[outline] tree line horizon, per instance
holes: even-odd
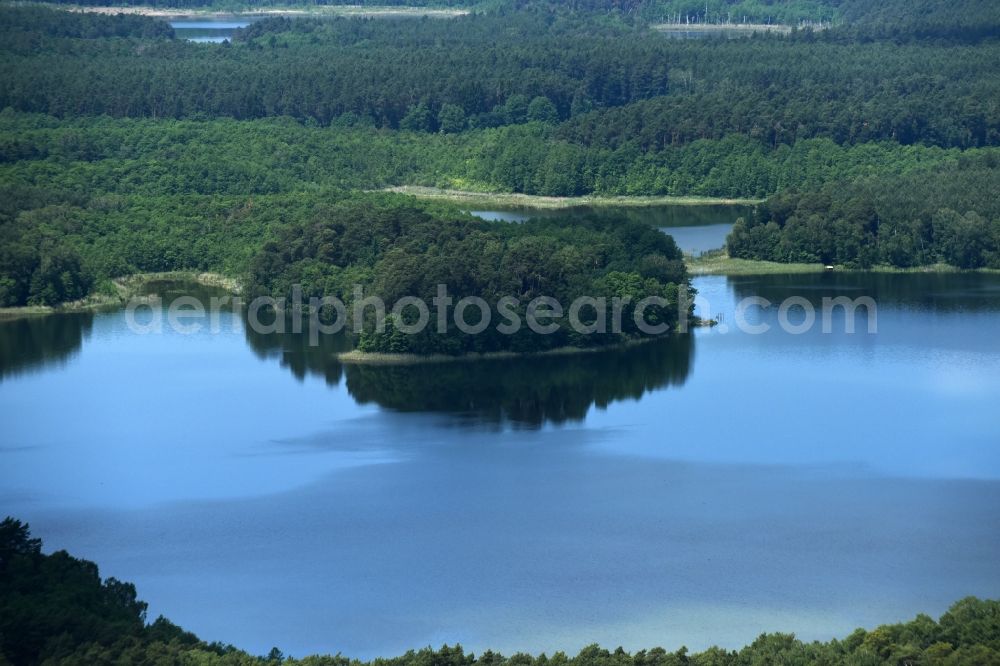
[[[950,265],[962,268],[1000,268],[1000,214],[997,209],[1000,117],[991,101],[1000,98],[997,10],[989,3],[950,4],[923,0],[920,12],[897,0],[861,11],[861,3],[843,2],[844,22],[829,30],[729,40],[671,40],[650,30],[644,17],[621,4],[520,2],[477,8],[473,15],[446,20],[268,19],[252,24],[227,45],[207,46],[177,40],[165,22],[142,16],[106,16],[32,7],[0,7],[0,278],[0,306],[52,305],[114,290],[109,280],[136,272],[199,270],[247,277],[270,243],[309,234],[318,223],[332,249],[307,250],[319,256],[343,254],[345,239],[331,234],[338,222],[322,219],[338,201],[391,209],[391,196],[361,192],[406,184],[545,195],[663,195],[769,199],[733,230],[728,243],[731,256],[774,261],[835,263],[849,267]],[[413,204],[449,224],[459,213],[445,205]],[[565,252],[581,248],[564,236]]]

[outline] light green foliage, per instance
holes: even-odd
[[[451,322],[448,331],[440,335],[433,326],[420,335],[405,335],[396,322],[390,318],[383,332],[370,323],[360,335],[359,348],[367,352],[419,354],[510,351],[540,351],[569,345],[588,346],[615,343],[640,334],[632,315],[634,305],[649,295],[666,299],[667,304],[648,308],[647,322],[677,328],[681,290],[688,288],[682,256],[672,239],[649,226],[626,220],[535,220],[522,224],[484,223],[453,212],[432,212],[401,197],[369,195],[331,205],[288,226],[279,227],[251,262],[247,284],[249,294],[291,297],[293,285],[301,285],[304,297],[330,295],[352,304],[354,284],[363,284],[366,296],[378,296],[390,307],[402,297],[418,297],[430,306],[441,284],[455,300],[472,296],[483,298],[493,310],[493,327],[477,335],[464,334]],[[543,296],[557,299],[566,309],[578,296],[631,297],[620,335],[616,334],[608,312],[603,334],[578,338],[565,317],[554,335],[536,335],[526,328],[514,336],[500,335],[494,327],[503,321],[497,308],[500,298],[511,297],[521,302],[514,310],[523,319],[530,300]],[[415,319],[415,313],[405,310],[401,316]],[[432,321],[437,321],[436,308],[432,308]]]
[[[460,106],[446,103],[442,106],[438,116],[438,125],[441,132],[446,133],[455,133],[463,131],[466,125],[465,111]]]
[[[534,122],[553,123],[559,121],[559,115],[558,110],[553,102],[546,97],[542,96],[536,96],[529,104],[527,110],[527,120]]]
[[[431,111],[424,102],[409,108],[407,112],[400,122],[400,129],[416,132],[430,132],[433,128],[433,121]]]

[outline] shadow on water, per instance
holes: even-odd
[[[320,336],[320,345],[310,346],[307,334],[260,334],[244,327],[247,343],[259,358],[276,360],[300,380],[308,376],[322,377],[329,385],[337,385],[343,377],[349,394],[360,404],[374,404],[393,411],[443,413],[462,417],[465,423],[507,424],[530,428],[583,420],[592,406],[603,407],[618,400],[639,399],[647,392],[684,383],[690,371],[694,347],[693,336],[687,335],[650,342],[626,349],[556,356],[394,366],[340,365],[335,354],[352,349],[350,340],[344,336]]]
[[[29,372],[38,371],[55,364],[65,364],[79,352],[85,340],[89,338],[93,329],[95,312],[63,312],[45,315],[29,316],[6,320],[0,319],[0,380]],[[213,297],[220,298],[227,296],[227,292],[222,288],[209,287],[186,281],[162,280],[147,283],[137,291],[140,296],[159,296],[165,301],[173,297],[188,296],[195,298],[207,309]],[[114,312],[114,306],[101,308],[101,312]]]
[[[684,335],[646,343],[626,349],[561,356],[406,366],[349,366],[346,371],[346,383],[351,396],[361,404],[372,403],[397,411],[449,413],[466,417],[472,422],[503,424],[530,428],[583,420],[592,406],[603,408],[614,402],[630,399],[637,400],[647,393],[665,387],[683,385],[690,371],[694,349],[693,335]]]
[[[244,315],[244,333],[248,345],[259,358],[276,360],[299,380],[303,380],[308,376],[316,376],[324,378],[328,385],[334,386],[340,383],[344,371],[343,367],[336,359],[337,353],[353,350],[353,344],[347,335],[318,335],[317,345],[311,345],[307,334],[290,332],[263,334],[255,331],[247,323]]]
[[[830,272],[813,274],[729,277],[729,282],[737,299],[758,296],[777,303],[790,296],[802,297],[817,307],[821,307],[823,298],[845,296],[853,299],[864,296],[871,297],[880,307],[888,306],[935,313],[958,312],[993,312],[1000,308],[1000,276],[983,273],[911,273]]]
[[[54,364],[64,364],[79,352],[85,339],[92,333],[94,313],[68,313],[43,316],[33,316],[0,322],[0,380],[39,370]]]

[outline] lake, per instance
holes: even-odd
[[[1000,344],[1000,275],[833,274],[695,279],[703,314],[722,317],[719,326],[621,351],[573,356],[394,368],[339,366],[331,356],[346,343],[333,338],[312,349],[301,336],[252,335],[238,312],[222,313],[218,333],[135,335],[120,312],[68,314],[0,322],[0,507],[30,524],[49,550],[62,549],[100,563],[102,573],[135,582],[153,617],[161,613],[200,636],[263,653],[275,644],[288,653],[330,652],[365,658],[448,642],[476,650],[574,651],[594,641],[610,648],[740,646],[764,631],[792,631],[805,640],[844,636],[854,628],[939,613],[962,596],[1000,597]],[[832,296],[871,296],[877,303],[877,333],[846,334],[843,314],[832,317],[832,332],[786,333],[776,308],[738,308],[750,296],[778,303],[792,295],[813,306]],[[742,329],[769,325],[762,335]]]
[[[294,10],[286,13],[278,12],[224,15],[188,16],[171,18],[168,22],[174,29],[177,38],[200,43],[220,43],[232,39],[236,30],[268,17],[282,16],[293,18],[305,16],[300,12]],[[447,18],[462,14],[462,10],[455,10],[380,8],[366,8],[345,5],[336,7],[334,13],[305,14],[315,18],[335,18],[339,16],[347,16],[362,19],[417,19],[423,16],[432,17]]]
[[[684,253],[696,256],[708,251],[722,248],[733,225],[738,218],[751,216],[753,206],[737,205],[662,205],[658,206],[624,207],[604,207],[596,208],[583,206],[564,209],[546,209],[519,207],[493,207],[489,209],[469,210],[470,214],[488,221],[524,222],[534,217],[618,217],[642,222],[658,228],[674,237],[679,247]]]
[[[200,43],[220,43],[227,40],[231,40],[236,30],[247,26],[260,17],[200,17],[198,18],[180,18],[172,19],[168,22],[174,29],[177,38]]]

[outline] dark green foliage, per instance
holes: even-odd
[[[793,25],[822,23],[836,26],[839,33],[862,39],[944,39],[960,41],[973,41],[997,36],[1000,25],[1000,6],[990,0],[727,0],[661,0],[622,2],[611,0],[578,0],[580,4],[596,9],[622,6],[651,21],[662,20],[716,24],[741,22],[778,23]]]
[[[1000,145],[999,4],[989,0],[708,0],[491,1],[489,12],[452,21],[264,20],[246,29],[225,49],[176,41],[167,23],[143,17],[66,13],[35,7],[0,7],[0,305],[53,304],[80,298],[114,277],[134,272],[193,269],[248,275],[250,292],[286,295],[296,281],[311,295],[350,296],[355,283],[390,301],[404,295],[431,298],[438,282],[460,296],[624,296],[663,295],[676,304],[686,287],[685,270],[673,241],[642,225],[587,221],[490,224],[397,197],[346,193],[406,183],[487,188],[541,194],[687,194],[772,197],[759,215],[738,224],[728,242],[734,257],[912,267],[942,261],[966,268],[1000,267],[1000,186],[996,147]],[[280,650],[263,659],[202,641],[162,618],[145,625],[145,607],[130,584],[100,578],[96,565],[59,552],[46,556],[25,525],[10,519],[0,523],[0,664],[263,664],[281,661]],[[460,647],[422,650],[375,663],[383,666],[669,666],[687,664],[1000,664],[1000,603],[969,598],[958,602],[937,622],[926,616],[827,643],[802,643],[789,634],[764,635],[743,650],[610,652],[591,645],[574,658],[466,654]],[[461,401],[525,420],[575,418],[588,406],[565,399],[557,372],[530,386],[509,369],[495,375],[504,395],[448,395],[447,373],[364,368],[347,371],[352,393],[393,407],[423,397],[426,409],[448,409]],[[617,342],[613,335],[580,338],[563,328],[554,336],[401,336],[392,325],[385,332],[363,331],[362,348],[376,351],[445,352],[540,349]],[[661,20],[680,15],[698,21],[785,21],[844,19],[846,25],[827,31],[729,41],[669,41],[634,19]],[[655,364],[640,353],[650,372],[614,395],[682,379],[686,364]],[[52,337],[42,322],[18,321],[19,336]],[[362,666],[340,656],[285,662]],[[683,314],[676,306],[655,314],[674,326]],[[464,0],[410,0],[409,4],[470,5]],[[78,347],[82,331],[59,343],[65,354]],[[168,0],[172,6],[206,6],[217,0]]]
[[[429,132],[433,130],[434,125],[431,111],[424,102],[416,105],[409,107],[406,113],[400,121],[399,125],[400,129],[409,131],[420,132]]]
[[[953,0],[946,2],[939,0],[882,0],[876,3],[869,0],[843,0],[843,17],[850,27],[843,32],[865,38],[887,38],[905,41],[924,39],[964,41],[976,41],[984,39],[995,39],[1000,33],[1000,4],[987,0]]]
[[[825,23],[845,24],[864,33],[884,37],[953,38],[966,39],[970,37],[995,36],[998,23],[998,6],[988,0],[960,0],[953,2],[934,0],[749,0],[495,0],[486,4],[476,0],[356,0],[353,4],[367,6],[387,5],[485,8],[505,13],[530,7],[553,13],[562,13],[567,10],[623,17],[640,17],[651,22],[672,21],[703,23],[782,23],[790,25]],[[269,7],[302,6],[301,0],[121,0],[120,6],[145,6],[179,8],[210,8],[233,11]],[[103,5],[107,0],[53,0],[57,3],[79,5]],[[341,4],[335,0],[317,0],[314,5]]]
[[[920,43],[903,46],[886,42],[860,42],[825,33],[817,38],[755,38],[751,40],[673,40],[664,56],[670,66],[671,92],[575,117],[560,128],[557,135],[577,144],[614,148],[631,143],[644,150],[738,133],[772,146],[808,138],[828,137],[840,145],[889,140],[901,143],[967,147],[996,144],[1000,138],[999,119],[986,100],[1000,91],[984,92],[1000,83],[990,72],[1000,65],[1000,54],[995,43],[977,46],[948,46]]]
[[[899,265],[942,260],[962,265],[989,264],[990,237],[975,218],[963,225],[938,224],[944,250],[932,256],[920,249],[933,230],[932,219],[941,207],[991,220],[994,214],[974,202],[996,189],[997,149],[949,150],[886,143],[843,147],[823,138],[770,149],[752,139],[736,136],[644,153],[627,144],[614,150],[587,149],[552,138],[537,124],[449,134],[416,134],[379,131],[365,127],[313,128],[286,119],[190,121],[83,119],[71,121],[0,112],[0,306],[55,303],[75,299],[113,278],[135,272],[207,270],[234,275],[244,274],[270,228],[322,219],[324,209],[347,196],[342,188],[376,188],[403,183],[449,186],[458,182],[537,194],[657,194],[761,197],[781,190],[816,191],[826,183],[867,182],[880,211],[892,209],[899,230],[920,219],[919,234],[880,235],[878,261]],[[739,256],[792,260],[764,224],[730,245]],[[834,260],[861,263],[849,246],[867,247],[863,220],[857,229],[840,223],[845,251]],[[831,196],[865,190],[861,185],[846,189],[830,185]],[[906,176],[930,169],[941,169],[942,177]],[[825,236],[833,233],[824,216],[815,218]],[[859,200],[849,218],[860,220],[865,214]],[[821,260],[809,249],[804,259]]]
[[[59,658],[84,642],[111,643],[123,637],[141,635],[144,625],[146,604],[137,600],[134,586],[111,578],[102,582],[94,563],[73,558],[64,551],[43,556],[40,541],[29,537],[28,526],[8,517],[0,525],[0,652],[14,665],[37,663],[48,657]]]
[[[222,198],[210,201],[203,197],[96,197],[82,207],[59,204],[21,211],[10,218],[0,217],[0,306],[33,304],[54,305],[81,298],[111,278],[132,273],[177,270],[214,270],[231,273],[246,266],[246,259],[258,245],[262,227],[278,211],[254,210],[246,199]]]
[[[880,264],[905,267],[944,263],[963,268],[1000,268],[1000,201],[995,194],[1000,190],[1000,175],[993,158],[966,158],[956,163],[896,176],[885,176],[848,183],[831,183],[813,192],[789,192],[771,198],[755,218],[739,220],[726,242],[732,257],[787,262],[818,262],[858,267]]]
[[[27,304],[53,305],[82,298],[90,292],[94,282],[93,273],[84,263],[76,248],[66,241],[66,236],[80,230],[80,221],[76,210],[63,206],[50,206],[26,212],[17,222],[0,226],[0,266],[3,270],[0,276],[0,306]]]
[[[345,367],[346,387],[359,403],[373,403],[393,410],[455,413],[475,416],[483,421],[512,424],[516,427],[536,427],[549,423],[562,423],[584,419],[592,406],[604,407],[616,400],[641,397],[647,391],[684,383],[689,373],[693,354],[693,335],[685,334],[628,348],[602,352],[582,363],[573,357],[529,357],[471,363],[419,364],[403,366],[351,365]]]
[[[437,309],[431,306],[439,285],[444,285],[453,298],[482,297],[493,309],[491,327],[481,334],[463,334],[452,322],[446,334],[439,334],[433,325],[419,335],[403,334],[397,323],[412,324],[415,313],[403,310],[404,322],[389,321],[383,333],[368,325],[361,334],[359,347],[362,351],[424,354],[504,351],[538,351],[567,345],[584,346],[613,343],[640,333],[633,318],[634,305],[649,295],[668,299],[670,306],[651,308],[646,319],[652,324],[665,323],[673,329],[686,308],[680,301],[688,285],[681,254],[672,239],[648,225],[620,220],[536,220],[522,224],[488,223],[450,215],[438,215],[404,200],[366,197],[317,209],[311,221],[281,227],[251,263],[247,283],[250,294],[293,298],[293,285],[301,285],[304,298],[335,296],[351,305],[356,284],[365,286],[364,296],[379,296],[389,308],[403,297],[420,297],[431,309],[431,321],[437,322]],[[525,329],[512,337],[495,332],[495,326],[507,320],[496,309],[500,298],[511,297],[521,302],[514,310],[522,319],[531,300],[543,296],[558,299],[566,309],[578,296],[632,298],[622,315],[622,335],[614,334],[609,306],[604,332],[582,337],[572,331],[564,318],[557,333],[542,336]],[[465,318],[471,326],[480,320],[476,309]]]
[[[960,152],[885,142],[842,147],[827,139],[805,140],[772,148],[752,138],[731,135],[717,141],[700,140],[686,145],[641,148],[631,141],[616,147],[587,147],[554,137],[552,129],[536,124],[464,132],[458,135],[410,135],[377,130],[353,124],[324,129],[281,119],[238,122],[230,120],[198,121],[84,119],[70,120],[5,112],[0,115],[0,217],[60,202],[80,206],[104,194],[156,196],[182,194],[262,195],[327,187],[368,189],[401,184],[449,185],[462,182],[498,190],[542,194],[654,194],[762,197],[787,188],[816,188],[827,182],[909,170],[922,164],[957,160]],[[117,200],[104,198],[102,206],[111,212]]]
[[[478,15],[446,20],[415,21],[275,18],[260,21],[239,32],[230,49],[207,48],[181,41],[147,41],[136,58],[136,45],[121,40],[87,41],[41,35],[44,29],[22,20],[10,25],[0,19],[0,107],[46,112],[61,116],[106,114],[118,117],[169,117],[228,116],[241,119],[283,115],[329,124],[347,112],[370,118],[379,126],[400,127],[407,117],[406,129],[432,130],[443,104],[456,105],[480,127],[494,122],[525,122],[525,114],[506,114],[514,96],[549,98],[561,115],[567,115],[578,91],[599,106],[616,106],[668,91],[668,75],[661,56],[666,41],[655,33],[568,15],[553,19],[529,11],[501,16]],[[46,26],[50,12],[38,12],[35,23]],[[551,107],[538,110],[546,120],[551,117]],[[424,108],[432,121],[425,124]]]
[[[447,133],[455,133],[463,131],[466,125],[465,111],[459,106],[452,104],[443,104],[438,117],[438,125],[441,131]]]
[[[527,110],[527,120],[534,122],[553,123],[559,121],[559,112],[555,105],[547,97],[541,96],[536,96],[529,104]]]
[[[411,184],[557,195],[690,195],[758,198],[795,190],[784,206],[795,211],[742,224],[730,247],[738,256],[845,263],[911,265],[942,261],[969,267],[996,265],[996,216],[976,199],[994,190],[997,148],[1000,48],[995,40],[909,34],[880,35],[874,26],[889,25],[900,17],[901,3],[842,3],[852,28],[745,40],[669,41],[631,18],[659,10],[704,11],[675,2],[579,2],[495,3],[489,12],[452,21],[264,20],[249,26],[228,50],[172,40],[166,23],[139,17],[74,14],[30,7],[0,7],[0,106],[10,105],[0,113],[0,305],[57,304],[109,287],[109,279],[136,271],[205,270],[244,275],[266,238],[315,221],[348,190]],[[752,17],[805,10],[810,2],[712,2],[708,13],[745,9]],[[959,24],[990,25],[993,4],[963,1]],[[981,165],[959,177],[925,178],[909,174],[938,167],[946,173],[964,159]],[[665,283],[670,272],[653,259],[636,257],[638,273]],[[949,13],[922,0],[924,25],[943,25]],[[830,206],[812,200],[810,191],[829,196]],[[893,192],[927,192],[909,201]],[[24,114],[14,109],[41,109],[53,115]]]
[[[484,4],[500,11],[510,11],[530,6],[556,12],[568,9],[606,14],[611,13],[627,16],[638,15],[651,20],[660,20],[680,14],[700,21],[705,19],[705,8],[709,8],[708,20],[717,21],[731,15],[734,20],[741,20],[744,16],[751,20],[796,23],[803,20],[829,20],[838,15],[839,0],[711,0],[707,3],[703,0],[503,0]],[[264,7],[303,6],[301,0],[122,0],[121,6],[145,6],[179,8],[200,8],[209,7],[226,10],[249,9]],[[365,6],[398,5],[416,7],[483,7],[481,0],[357,0],[352,4]],[[78,2],[67,0],[55,0],[55,2],[79,5],[100,5],[105,0],[85,0]],[[312,5],[330,5],[343,4],[334,0],[319,0]]]
[[[5,38],[10,39],[3,47],[15,52],[37,48],[44,38],[97,40],[105,38],[170,39],[174,37],[174,31],[167,22],[147,17],[130,14],[112,16],[96,13],[73,13],[40,7],[29,7],[5,6],[3,10],[3,33]]]
[[[744,40],[671,40],[642,26],[532,6],[521,11],[470,16],[448,20],[376,21],[271,18],[250,25],[225,49],[167,40],[76,39],[74,35],[92,32],[87,14],[61,14],[25,8],[0,10],[0,106],[67,117],[84,114],[123,117],[181,118],[225,116],[243,119],[284,115],[329,125],[348,113],[382,127],[437,132],[442,109],[451,117],[459,107],[472,128],[571,119],[557,136],[587,147],[615,148],[627,144],[646,150],[735,134],[749,136],[771,147],[806,138],[827,137],[842,145],[880,140],[960,147],[995,145],[1000,141],[1000,119],[990,101],[1000,96],[1000,80],[992,75],[1000,63],[1000,48],[994,40],[972,46],[917,42],[903,46],[839,31]],[[134,26],[135,17],[100,17],[111,34],[145,35],[153,21]]]
[[[997,26],[997,6],[987,0],[961,0],[946,3],[938,0],[762,0],[496,0],[484,5],[502,13],[530,6],[554,13],[570,10],[629,17],[637,16],[650,21],[672,21],[704,23],[752,22],[789,24],[843,22],[860,29],[875,29],[876,34],[888,35],[951,36],[977,31],[987,35],[986,28]],[[301,0],[121,0],[120,6],[144,6],[182,8],[212,8],[231,11],[264,7],[302,6]],[[484,4],[477,0],[357,0],[352,4],[368,6],[387,5],[482,8]],[[104,5],[106,0],[55,0],[55,2],[77,5]],[[340,4],[334,0],[318,0],[315,5]]]

